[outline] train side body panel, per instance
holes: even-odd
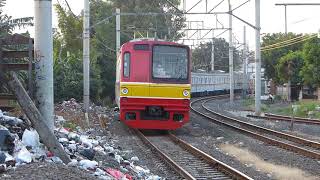
[[[192,73],[192,87],[191,91],[192,97],[206,96],[211,95],[215,95],[224,94],[228,93],[230,88],[229,77],[229,73]],[[240,92],[242,88],[243,77],[243,73],[235,73],[234,80],[234,86],[235,92]]]

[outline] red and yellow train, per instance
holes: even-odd
[[[122,45],[117,60],[116,85],[115,87],[116,101],[120,110],[119,119],[132,128],[143,129],[155,129],[172,130],[180,127],[189,121],[189,111],[191,84],[190,57],[190,50],[188,46],[183,45],[171,42],[162,41],[153,39],[140,39],[133,40]]]

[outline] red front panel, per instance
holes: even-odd
[[[121,97],[120,102],[120,120],[129,126],[133,128],[142,129],[160,129],[171,130],[179,128],[184,124],[189,121],[189,109],[190,99],[163,99],[141,98],[131,98]],[[169,118],[165,120],[141,119],[141,112],[145,110],[147,106],[161,106],[165,112],[169,112]],[[126,120],[125,117],[128,112],[136,114],[136,120]],[[180,121],[174,121],[173,118],[174,114],[181,114],[185,117]]]

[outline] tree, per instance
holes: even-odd
[[[177,12],[168,2],[160,0],[149,0],[145,1],[141,0],[130,0],[125,1],[115,0],[90,0],[90,55],[90,98],[95,102],[99,102],[103,103],[112,101],[114,96],[115,70],[116,59],[115,44],[116,35],[115,30],[115,18],[112,14],[115,12],[115,8],[121,8],[121,12],[164,12]],[[83,13],[79,15],[75,15],[67,8],[65,9],[57,3],[56,8],[58,16],[58,21],[59,29],[54,35],[54,58],[55,96],[55,100],[59,101],[74,97],[82,101],[82,23]],[[149,29],[149,33],[153,31],[157,31],[158,37],[162,38],[166,37],[174,39],[179,37],[178,32],[183,26],[184,19],[181,15],[177,16],[171,15],[163,15],[161,16],[121,16],[121,44],[130,40],[135,36],[132,30],[141,31],[141,35],[146,35],[145,29]],[[180,1],[174,0],[173,3],[177,5]],[[169,27],[164,31],[164,27]]]
[[[285,83],[289,81],[291,81],[291,84],[294,85],[302,84],[302,78],[299,74],[300,70],[301,71],[303,64],[303,56],[301,51],[294,51],[296,52],[290,51],[289,53],[280,58],[280,59],[276,66],[277,80],[278,78],[280,83]]]
[[[1,0],[0,3],[0,37],[2,37],[6,35],[11,34],[14,29],[33,25],[32,20],[34,19],[31,17],[26,17],[13,19],[12,17],[8,15],[3,13],[2,7],[5,6],[6,0]]]
[[[216,38],[213,40],[214,46],[214,57],[215,61],[214,66],[215,66],[215,70],[222,70],[228,72],[229,72],[229,43],[225,41],[225,39],[220,38]],[[192,64],[193,70],[201,69],[205,68],[203,69],[209,70],[211,66],[211,58],[212,42],[208,42],[204,44],[202,44],[193,50],[192,55]],[[234,48],[234,65],[235,69],[240,67],[241,60],[240,59],[240,52]]]
[[[54,32],[54,85],[55,101],[61,101],[66,99],[75,98],[82,101],[83,78],[82,61],[82,16],[76,16],[69,10],[64,9],[60,4],[56,4],[55,6],[58,16],[58,21],[59,31]],[[100,98],[100,91],[101,87],[100,76],[100,70],[97,66],[96,59],[96,52],[95,48],[96,44],[94,38],[91,40],[91,44],[90,53],[91,57],[90,68],[91,68],[90,75],[91,81],[90,92],[91,98],[95,101]]]
[[[312,39],[307,42],[306,43],[303,48],[303,53],[304,63],[301,71],[300,74],[303,78],[304,84],[309,85],[315,87],[319,87],[320,83],[320,40],[317,38],[313,38],[315,39]]]
[[[280,83],[280,80],[278,75],[277,77],[276,67],[277,63],[281,57],[285,56],[287,54],[291,51],[293,52],[297,51],[302,50],[303,45],[303,41],[292,45],[280,48],[270,50],[262,52],[262,64],[265,69],[265,77],[270,80],[271,79],[276,83]],[[273,34],[269,34],[265,35],[262,39],[263,43],[262,42],[262,47],[266,47],[266,46],[285,41],[296,37],[301,36],[301,34],[297,34],[289,33],[287,35],[283,33],[275,33]]]
[[[116,35],[115,30],[115,18],[111,18],[107,21],[104,20],[115,12],[115,8],[120,8],[122,12],[135,12],[139,13],[144,12],[160,12],[164,14],[170,12],[174,13],[178,11],[166,1],[160,0],[113,0],[109,1],[95,0],[90,1],[91,13],[91,20],[93,28],[92,31],[96,41],[97,57],[97,64],[100,68],[101,84],[102,82],[101,96],[104,100],[102,101],[110,101],[114,96],[115,69],[116,65],[115,38]],[[147,32],[152,35],[156,30],[158,38],[163,39],[167,36],[167,39],[175,40],[183,35],[177,32],[184,26],[185,19],[181,15],[177,16],[173,15],[159,15],[155,16],[121,16],[121,44],[122,44],[134,38],[134,32],[138,32],[145,37],[147,37]],[[181,0],[170,1],[175,5],[179,5]]]
[[[124,16],[121,23],[125,29],[123,33],[124,33],[129,37],[133,37],[135,33],[131,31],[136,31],[146,37],[147,31],[151,34],[153,32],[157,32],[157,37],[161,39],[166,39],[177,40],[184,35],[177,32],[186,26],[184,25],[185,18],[182,14],[178,15],[173,15],[171,14],[180,12],[171,5],[178,7],[180,4],[181,0],[170,0],[171,4],[167,1],[163,0],[111,0],[114,8],[120,8],[122,12],[134,12],[138,13],[145,12],[152,12],[161,13],[164,15],[132,16]]]

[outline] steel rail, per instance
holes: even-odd
[[[182,146],[188,151],[194,155],[200,157],[209,164],[210,164],[217,169],[228,175],[233,179],[244,180],[253,179],[239,171],[224,163],[216,159],[202,151],[193,146],[179,138],[174,135],[170,133],[169,135],[171,139],[172,139],[176,142]]]
[[[272,117],[287,118],[293,118],[289,116],[287,116],[279,115],[270,113],[265,113],[265,116]],[[320,122],[320,119],[315,119],[307,118],[297,117],[293,117],[296,121],[297,120],[304,120],[313,121]]]
[[[207,101],[210,101],[210,99],[204,102],[203,101],[203,108],[212,113],[229,121],[230,122],[234,123],[235,122],[239,124],[243,127],[245,127],[249,128],[253,130],[258,130],[261,132],[279,137],[299,144],[309,146],[313,148],[320,149],[320,143],[315,141],[309,140],[299,137],[281,132],[266,128],[249,123],[239,120],[235,118],[229,117],[220,113],[212,111],[212,110],[205,106],[204,105]]]
[[[214,118],[195,109],[192,105],[198,101],[210,99],[211,98],[202,98],[194,101],[190,104],[190,108],[195,112],[200,115],[205,117],[210,120],[214,123],[230,128],[243,134],[245,134],[269,144],[277,146],[281,148],[295,152],[303,155],[309,157],[313,158],[320,159],[320,154],[314,151],[313,151],[294,145],[271,138],[243,128],[242,127],[246,127],[251,129],[256,126],[250,126],[250,124],[246,123],[239,122],[239,120],[225,116],[219,113],[216,114],[220,117],[224,119],[224,120],[220,120],[216,118]],[[239,127],[230,123],[234,123],[238,121],[241,127]],[[264,128],[258,127],[259,130],[263,130],[265,132],[269,132],[263,129],[267,129],[265,128]],[[273,130],[272,129],[271,134],[275,134]],[[305,139],[299,138],[302,142]],[[225,120],[228,121],[229,123],[226,123]],[[279,134],[283,134],[285,133],[281,133]],[[292,137],[291,135],[288,137]],[[208,111],[207,109],[204,110]]]
[[[305,124],[320,125],[320,121],[318,120],[306,119],[294,117],[293,118],[288,116],[282,116],[278,115],[272,116],[274,115],[269,115],[265,114],[265,116],[249,115],[246,116],[248,117],[262,119],[277,121],[285,121],[289,122],[293,121],[295,123]]]
[[[189,180],[195,180],[195,178],[180,166],[176,163],[168,156],[165,154],[150,141],[138,130],[134,130],[136,134],[140,137],[143,142],[157,152],[160,156],[165,162],[166,163],[178,173],[183,177]]]
[[[252,180],[252,178],[229,166],[217,160],[205,153],[182,140],[170,133],[168,134],[170,135],[164,135],[166,136],[172,140],[172,142],[189,153],[197,159],[204,162],[214,169],[217,170],[223,174],[227,177],[230,177],[231,179],[244,180]],[[177,163],[167,155],[159,148],[148,139],[143,133],[138,130],[134,130],[136,133],[142,140],[147,146],[151,147],[154,151],[158,153],[161,158],[171,167],[184,178],[187,179],[195,179],[197,178],[193,176]],[[216,177],[214,178],[221,178],[221,175],[214,173],[211,175]]]

